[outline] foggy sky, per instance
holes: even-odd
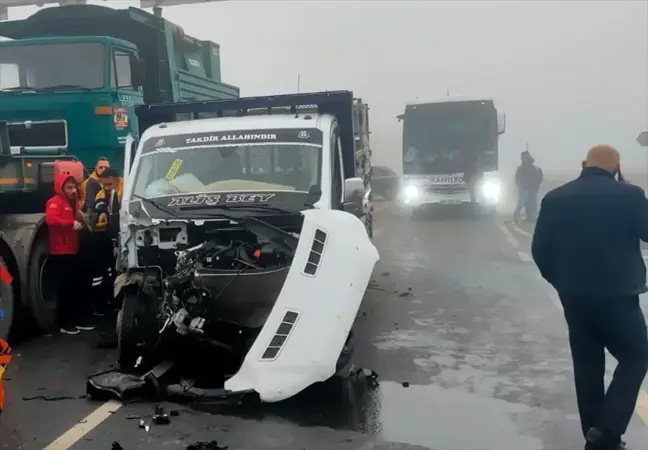
[[[638,133],[648,128],[648,2],[640,0],[628,1],[375,1],[295,0],[273,1],[236,0],[209,4],[168,7],[163,16],[183,27],[187,34],[220,43],[223,81],[240,86],[242,96],[296,92],[297,75],[301,73],[301,91],[349,89],[371,105],[370,118],[375,162],[400,170],[401,126],[394,117],[403,111],[405,102],[441,98],[449,88],[451,94],[492,98],[507,114],[507,132],[501,139],[500,151],[503,170],[516,165],[527,141],[538,163],[548,171],[576,171],[587,149],[596,143],[609,143],[620,148],[627,172],[648,167],[648,151],[635,142]],[[20,19],[36,11],[35,6],[10,10],[10,19]],[[112,7],[137,6],[127,1],[101,2]]]

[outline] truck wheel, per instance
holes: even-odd
[[[365,216],[365,227],[367,231],[369,238],[373,238],[373,214],[370,210]]]
[[[117,318],[118,354],[120,370],[124,372],[132,372],[136,370],[146,370],[152,363],[152,358],[159,339],[156,309],[152,308],[151,300],[142,294],[138,286],[134,285],[124,292],[122,306]],[[141,357],[141,365],[137,367],[137,360]]]
[[[353,334],[353,330],[351,330],[343,348],[336,364],[336,369],[335,376],[345,376],[348,372],[349,367],[350,369],[353,354],[355,349],[354,346]]]
[[[28,297],[26,300],[30,311],[38,327],[44,332],[49,332],[53,330],[56,324],[57,298],[58,290],[57,269],[49,258],[49,249],[47,239],[40,238],[35,244],[30,255],[28,272],[29,282],[29,288]]]
[[[5,283],[0,283],[0,339],[7,340],[10,332],[13,319],[14,309],[14,297],[12,285]],[[0,259],[0,264],[4,265],[1,260]]]

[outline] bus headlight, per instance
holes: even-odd
[[[418,197],[420,193],[418,187],[413,185],[410,185],[406,187],[404,192],[405,200],[410,200],[414,199]]]
[[[481,192],[483,196],[487,201],[495,203],[499,202],[501,197],[501,186],[499,182],[495,180],[485,180],[481,185]]]

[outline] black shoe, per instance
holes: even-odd
[[[91,331],[95,329],[96,325],[93,324],[88,321],[81,321],[80,323],[76,325],[76,329],[83,331]]]
[[[625,443],[619,439],[612,438],[593,426],[586,434],[586,439],[585,450],[626,450]]]
[[[63,334],[72,335],[76,335],[80,333],[80,330],[75,326],[71,326],[67,325],[65,326],[61,326],[60,331]]]

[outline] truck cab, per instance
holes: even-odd
[[[211,41],[201,41],[189,36],[179,27],[161,18],[135,8],[116,10],[96,5],[72,5],[40,10],[27,19],[0,23],[0,35],[13,40],[0,42],[0,120],[8,121],[12,156],[74,155],[90,169],[101,155],[108,157],[119,170],[123,167],[123,145],[127,134],[137,134],[134,107],[140,104],[238,97],[238,88],[221,82],[219,46]],[[38,181],[38,176],[26,176],[28,188],[32,179]],[[5,189],[14,188],[10,183]]]
[[[131,371],[140,356],[150,364],[162,333],[183,339],[222,342],[229,346],[245,338],[245,345],[233,345],[236,364],[226,369],[225,393],[235,395],[255,391],[263,401],[280,401],[317,382],[325,381],[350,363],[352,327],[379,254],[370,240],[371,212],[362,152],[356,147],[354,123],[355,103],[350,91],[245,98],[231,100],[142,106],[136,111],[142,132],[139,143],[129,140],[125,146],[126,161],[134,160],[126,172],[120,216],[120,258],[114,296],[123,300],[118,322],[120,370]],[[302,344],[312,332],[328,336],[325,344],[306,347]],[[290,341],[283,331],[288,321],[295,323]],[[223,323],[233,331],[223,335]]]
[[[256,204],[298,211],[313,208],[346,210],[362,220],[371,236],[371,209],[367,155],[356,146],[354,123],[355,104],[350,91],[249,98],[227,101],[140,106],[137,120],[144,131],[138,145],[126,149],[126,153],[133,155],[133,165],[128,171],[123,203],[139,199],[164,220],[188,206],[218,210],[221,205]]]

